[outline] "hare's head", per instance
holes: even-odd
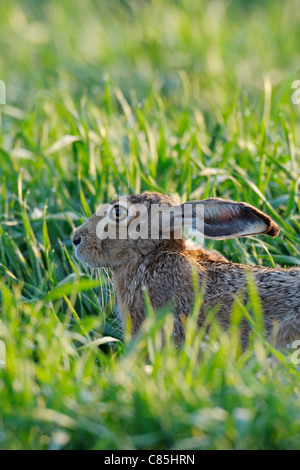
[[[140,258],[146,255],[161,245],[167,243],[176,245],[180,244],[180,240],[175,241],[171,235],[169,239],[164,238],[158,226],[155,234],[150,232],[151,207],[162,208],[169,208],[175,204],[175,201],[170,197],[154,192],[145,192],[142,194],[133,195],[126,197],[121,197],[108,204],[101,205],[95,214],[74,231],[73,242],[75,249],[75,253],[77,257],[91,267],[107,267],[114,268]]]
[[[117,199],[108,204],[101,205],[96,213],[74,232],[73,243],[76,249],[76,256],[91,267],[107,267],[114,268],[138,260],[157,249],[168,250],[184,250],[185,246],[182,229],[186,228],[191,229],[203,238],[216,239],[224,239],[259,234],[267,234],[273,237],[278,234],[279,228],[267,215],[248,204],[215,198],[197,201],[191,201],[179,205],[170,197],[154,192],[145,193]]]

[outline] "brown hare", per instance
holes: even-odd
[[[257,266],[251,267],[229,262],[216,253],[208,251],[203,248],[192,249],[188,247],[176,221],[188,220],[192,229],[198,221],[203,237],[211,239],[224,239],[259,234],[264,234],[274,237],[279,233],[278,225],[262,212],[246,203],[214,198],[177,205],[172,198],[155,192],[146,192],[142,194],[129,196],[124,205],[124,198],[116,199],[108,205],[101,206],[100,210],[75,230],[73,240],[76,256],[90,267],[107,267],[111,268],[119,306],[123,315],[129,314],[132,322],[132,334],[136,333],[145,317],[145,303],[144,292],[146,288],[152,305],[155,311],[167,304],[171,305],[174,313],[174,335],[176,344],[180,344],[185,335],[181,320],[191,312],[194,293],[191,271],[194,265],[198,274],[199,289],[205,293],[198,319],[199,327],[203,324],[207,312],[215,307],[217,311],[216,315],[223,328],[228,327],[233,303],[237,295],[246,304],[248,295],[247,278],[247,270],[256,281],[264,316],[265,328],[268,340],[273,339],[278,347],[284,346],[296,338],[300,338],[300,269],[275,269]],[[166,237],[162,226],[162,216],[158,217],[159,222],[154,225],[154,233],[149,229],[154,206],[158,209],[157,214],[162,207],[169,209],[169,231]],[[241,344],[246,345],[250,326],[244,318],[241,325]],[[145,218],[138,218],[143,211]],[[184,217],[186,210],[189,214]]]

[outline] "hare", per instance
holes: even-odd
[[[132,323],[132,335],[138,331],[145,317],[145,289],[147,290],[153,309],[157,310],[167,304],[171,306],[174,313],[174,341],[179,345],[184,337],[183,318],[189,315],[193,304],[194,289],[192,281],[192,267],[197,268],[199,288],[204,294],[203,301],[198,319],[198,325],[202,326],[207,312],[213,308],[217,309],[216,315],[221,325],[225,328],[229,326],[231,310],[236,295],[246,304],[248,296],[247,272],[251,273],[256,282],[262,306],[267,339],[275,342],[276,346],[281,347],[300,337],[300,268],[276,269],[257,266],[252,267],[230,262],[217,253],[208,251],[201,247],[192,251],[187,245],[183,235],[175,236],[177,222],[183,219],[182,213],[188,208],[191,227],[198,221],[202,226],[202,236],[211,239],[225,239],[260,234],[276,237],[279,232],[277,224],[268,216],[249,204],[216,198],[212,198],[199,201],[192,201],[179,205],[171,197],[154,192],[146,192],[127,197],[129,208],[125,207],[120,198],[103,207],[74,231],[73,242],[77,258],[92,268],[107,267],[111,268],[119,306],[123,315],[130,315]],[[164,237],[160,220],[154,237],[149,231],[150,214],[152,207],[169,207],[170,231],[168,237]],[[246,346],[250,327],[244,318],[241,324],[241,343]],[[146,212],[146,216],[140,220],[134,208],[142,206]],[[115,236],[107,236],[108,230],[113,226]],[[133,225],[141,231],[129,233],[129,229]],[[125,236],[121,236],[121,231],[125,226]]]

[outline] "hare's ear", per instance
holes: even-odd
[[[275,222],[267,215],[247,203],[230,201],[217,198],[211,198],[200,201],[191,201],[181,205],[183,216],[188,205],[192,204],[192,211],[190,206],[188,212],[192,217],[193,226],[199,222],[202,227],[201,232],[204,231],[204,238],[215,239],[225,239],[248,236],[258,234],[267,234],[272,237],[278,236],[279,228]],[[202,210],[197,210],[197,205],[202,205]],[[196,220],[200,218],[203,220]]]

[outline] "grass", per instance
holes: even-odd
[[[150,189],[177,195],[183,200],[215,196],[247,201],[270,214],[281,227],[280,237],[272,241],[262,236],[209,244],[233,261],[270,266],[300,265],[299,166],[300,107],[291,104],[292,82],[300,78],[299,43],[299,10],[297,2],[188,1],[72,1],[2,1],[0,6],[1,80],[6,82],[7,105],[0,105],[0,286],[1,294],[0,337],[6,344],[6,366],[0,370],[0,449],[299,449],[300,413],[299,366],[290,362],[290,356],[278,354],[278,363],[272,367],[269,361],[270,348],[261,337],[255,292],[246,310],[236,304],[231,329],[224,333],[214,321],[200,361],[197,354],[204,332],[195,333],[192,317],[188,322],[186,343],[178,354],[169,339],[161,349],[158,334],[162,324],[169,332],[171,312],[162,312],[158,323],[150,311],[142,333],[132,343],[120,333],[110,279],[105,274],[86,271],[74,258],[70,233],[104,201],[116,196]],[[253,332],[248,350],[241,352],[237,340],[237,328],[242,315],[253,314]]]

